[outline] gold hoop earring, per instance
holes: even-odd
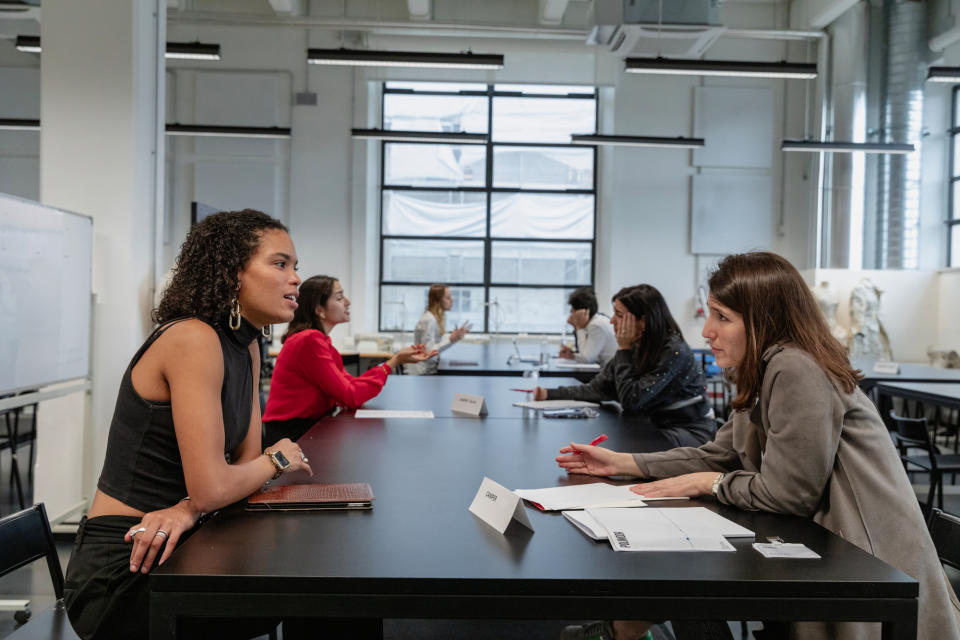
[[[264,338],[268,340],[272,340],[272,325],[267,324],[261,328],[261,333]]]
[[[235,331],[239,329],[241,325],[241,306],[237,297],[235,296],[231,302],[231,307],[229,319],[229,327]]]

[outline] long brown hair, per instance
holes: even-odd
[[[642,372],[651,368],[655,365],[660,352],[672,335],[676,335],[682,340],[682,333],[659,290],[647,283],[623,288],[612,297],[612,301],[618,301],[639,320],[645,317],[645,329],[637,347],[637,369]]]
[[[336,278],[324,275],[317,275],[306,279],[300,286],[298,297],[298,308],[294,311],[294,316],[281,340],[283,342],[292,335],[300,331],[311,329],[316,329],[325,333],[322,322],[316,311],[318,306],[325,306],[338,281]]]
[[[443,307],[443,298],[448,287],[447,285],[435,284],[430,287],[428,294],[428,299],[427,310],[436,318],[441,336],[445,333],[445,311]]]
[[[752,252],[731,255],[723,259],[709,278],[710,294],[723,305],[742,315],[746,336],[745,356],[732,373],[738,394],[731,405],[734,410],[749,410],[759,396],[762,380],[761,357],[769,347],[777,343],[793,346],[806,352],[848,393],[852,393],[862,375],[851,367],[845,347],[833,337],[812,293],[795,267],[782,257],[770,252]]]

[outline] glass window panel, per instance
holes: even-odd
[[[594,216],[594,195],[510,193],[494,193],[491,197],[491,235],[497,237],[588,239],[593,238]]]
[[[383,129],[409,131],[486,133],[488,122],[488,99],[484,96],[448,96],[397,94],[384,94]]]
[[[419,82],[391,81],[386,83],[386,89],[398,89],[418,91],[453,93],[457,93],[461,91],[475,91],[486,92],[488,86],[483,83],[451,83]]]
[[[485,182],[485,169],[486,147],[482,145],[446,145],[387,143],[384,161],[384,185],[392,185],[444,187],[483,186]]]
[[[564,288],[539,289],[529,288],[514,288],[492,287],[490,291],[490,300],[497,303],[491,306],[490,323],[489,330],[499,332],[530,332],[561,333],[567,330],[565,326],[569,312],[566,301],[572,289]]]
[[[960,219],[960,179],[952,181],[952,219]]]
[[[585,285],[590,284],[592,269],[592,247],[590,243],[513,242],[492,242],[491,269],[491,280],[496,283]]]
[[[400,191],[384,190],[382,208],[382,234],[387,235],[469,236],[485,236],[486,223],[486,193],[451,191]]]
[[[960,96],[958,96],[958,91],[955,87],[953,94],[954,111],[953,126],[960,126]]]
[[[956,176],[960,175],[960,135],[951,135],[951,143],[953,147],[953,175]]]
[[[383,241],[382,272],[383,281],[419,282],[430,283],[441,282],[450,283],[473,282],[483,282],[484,245],[482,241],[426,240],[388,240]]]
[[[383,285],[381,289],[381,315],[379,331],[399,331],[412,332],[426,308],[429,285],[415,286]],[[466,322],[470,322],[474,331],[483,331],[484,305],[484,292],[482,287],[460,287],[452,286],[451,291],[453,305],[451,310],[447,312],[445,322],[447,331]]]
[[[595,133],[595,101],[582,99],[553,99],[494,97],[493,140],[498,141],[562,142],[569,143],[571,134]]]
[[[594,94],[594,87],[583,85],[549,85],[527,84],[497,84],[493,87],[495,92],[520,92],[528,94],[553,95],[582,94]]]
[[[950,226],[951,242],[951,253],[949,266],[960,267],[960,224]]]
[[[588,148],[494,146],[493,186],[501,188],[544,189],[593,189],[594,151]]]

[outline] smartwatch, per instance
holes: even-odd
[[[290,467],[290,462],[281,451],[278,450],[271,452],[264,451],[263,454],[269,458],[275,467],[276,471],[272,479],[276,479],[280,477],[285,470]]]

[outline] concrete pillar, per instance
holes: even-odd
[[[86,410],[75,412],[73,423],[41,424],[39,430],[62,446],[76,447],[77,458],[83,458],[82,469],[48,470],[60,485],[37,491],[64,491],[90,498],[103,462],[108,430],[121,377],[130,359],[148,333],[155,274],[157,211],[162,211],[162,191],[163,143],[163,97],[166,3],[162,0],[45,0],[42,21],[40,179],[41,202],[85,214],[94,218],[93,273],[92,390]]]

